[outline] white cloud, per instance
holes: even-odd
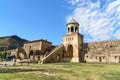
[[[80,0],[69,0],[69,3],[73,5],[75,5],[77,2],[78,4]]]
[[[106,0],[106,4],[104,5],[102,4],[101,6],[101,0],[96,1],[98,2],[93,2],[90,0],[69,0],[74,3],[71,4],[77,6],[74,10],[72,15],[71,15],[67,17],[67,21],[69,21],[69,18],[70,20],[72,16],[79,22],[80,26],[80,33],[84,35],[85,36],[85,40],[86,42],[91,41],[98,41],[105,40],[116,39],[120,39],[120,27],[119,29],[120,25],[120,0],[110,1],[111,0]],[[83,3],[80,2],[83,1]],[[82,7],[81,5],[82,3]]]

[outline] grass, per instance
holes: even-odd
[[[31,65],[17,66],[11,66],[1,67],[0,70],[0,80],[120,80],[120,64],[105,64],[89,63],[55,63],[51,64],[35,64]]]

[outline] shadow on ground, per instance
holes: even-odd
[[[26,69],[22,68],[24,69],[18,68],[14,69],[10,68],[0,68],[0,73],[13,73],[22,72],[26,72],[39,71],[43,72],[47,70],[41,69]]]

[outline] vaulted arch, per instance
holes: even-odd
[[[68,58],[72,58],[73,56],[73,47],[70,43],[67,47],[66,57]]]
[[[24,49],[20,48],[17,50],[17,57],[16,55],[17,59],[26,59],[27,57],[27,55]]]
[[[34,60],[34,54],[33,50],[30,50],[29,53],[29,58],[31,58],[31,56]]]

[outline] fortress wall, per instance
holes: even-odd
[[[86,62],[118,62],[116,63],[120,62],[120,40],[115,40],[111,41],[105,41],[97,42],[93,42],[86,44],[84,44],[83,50],[84,54],[86,51],[85,57],[84,57]]]

